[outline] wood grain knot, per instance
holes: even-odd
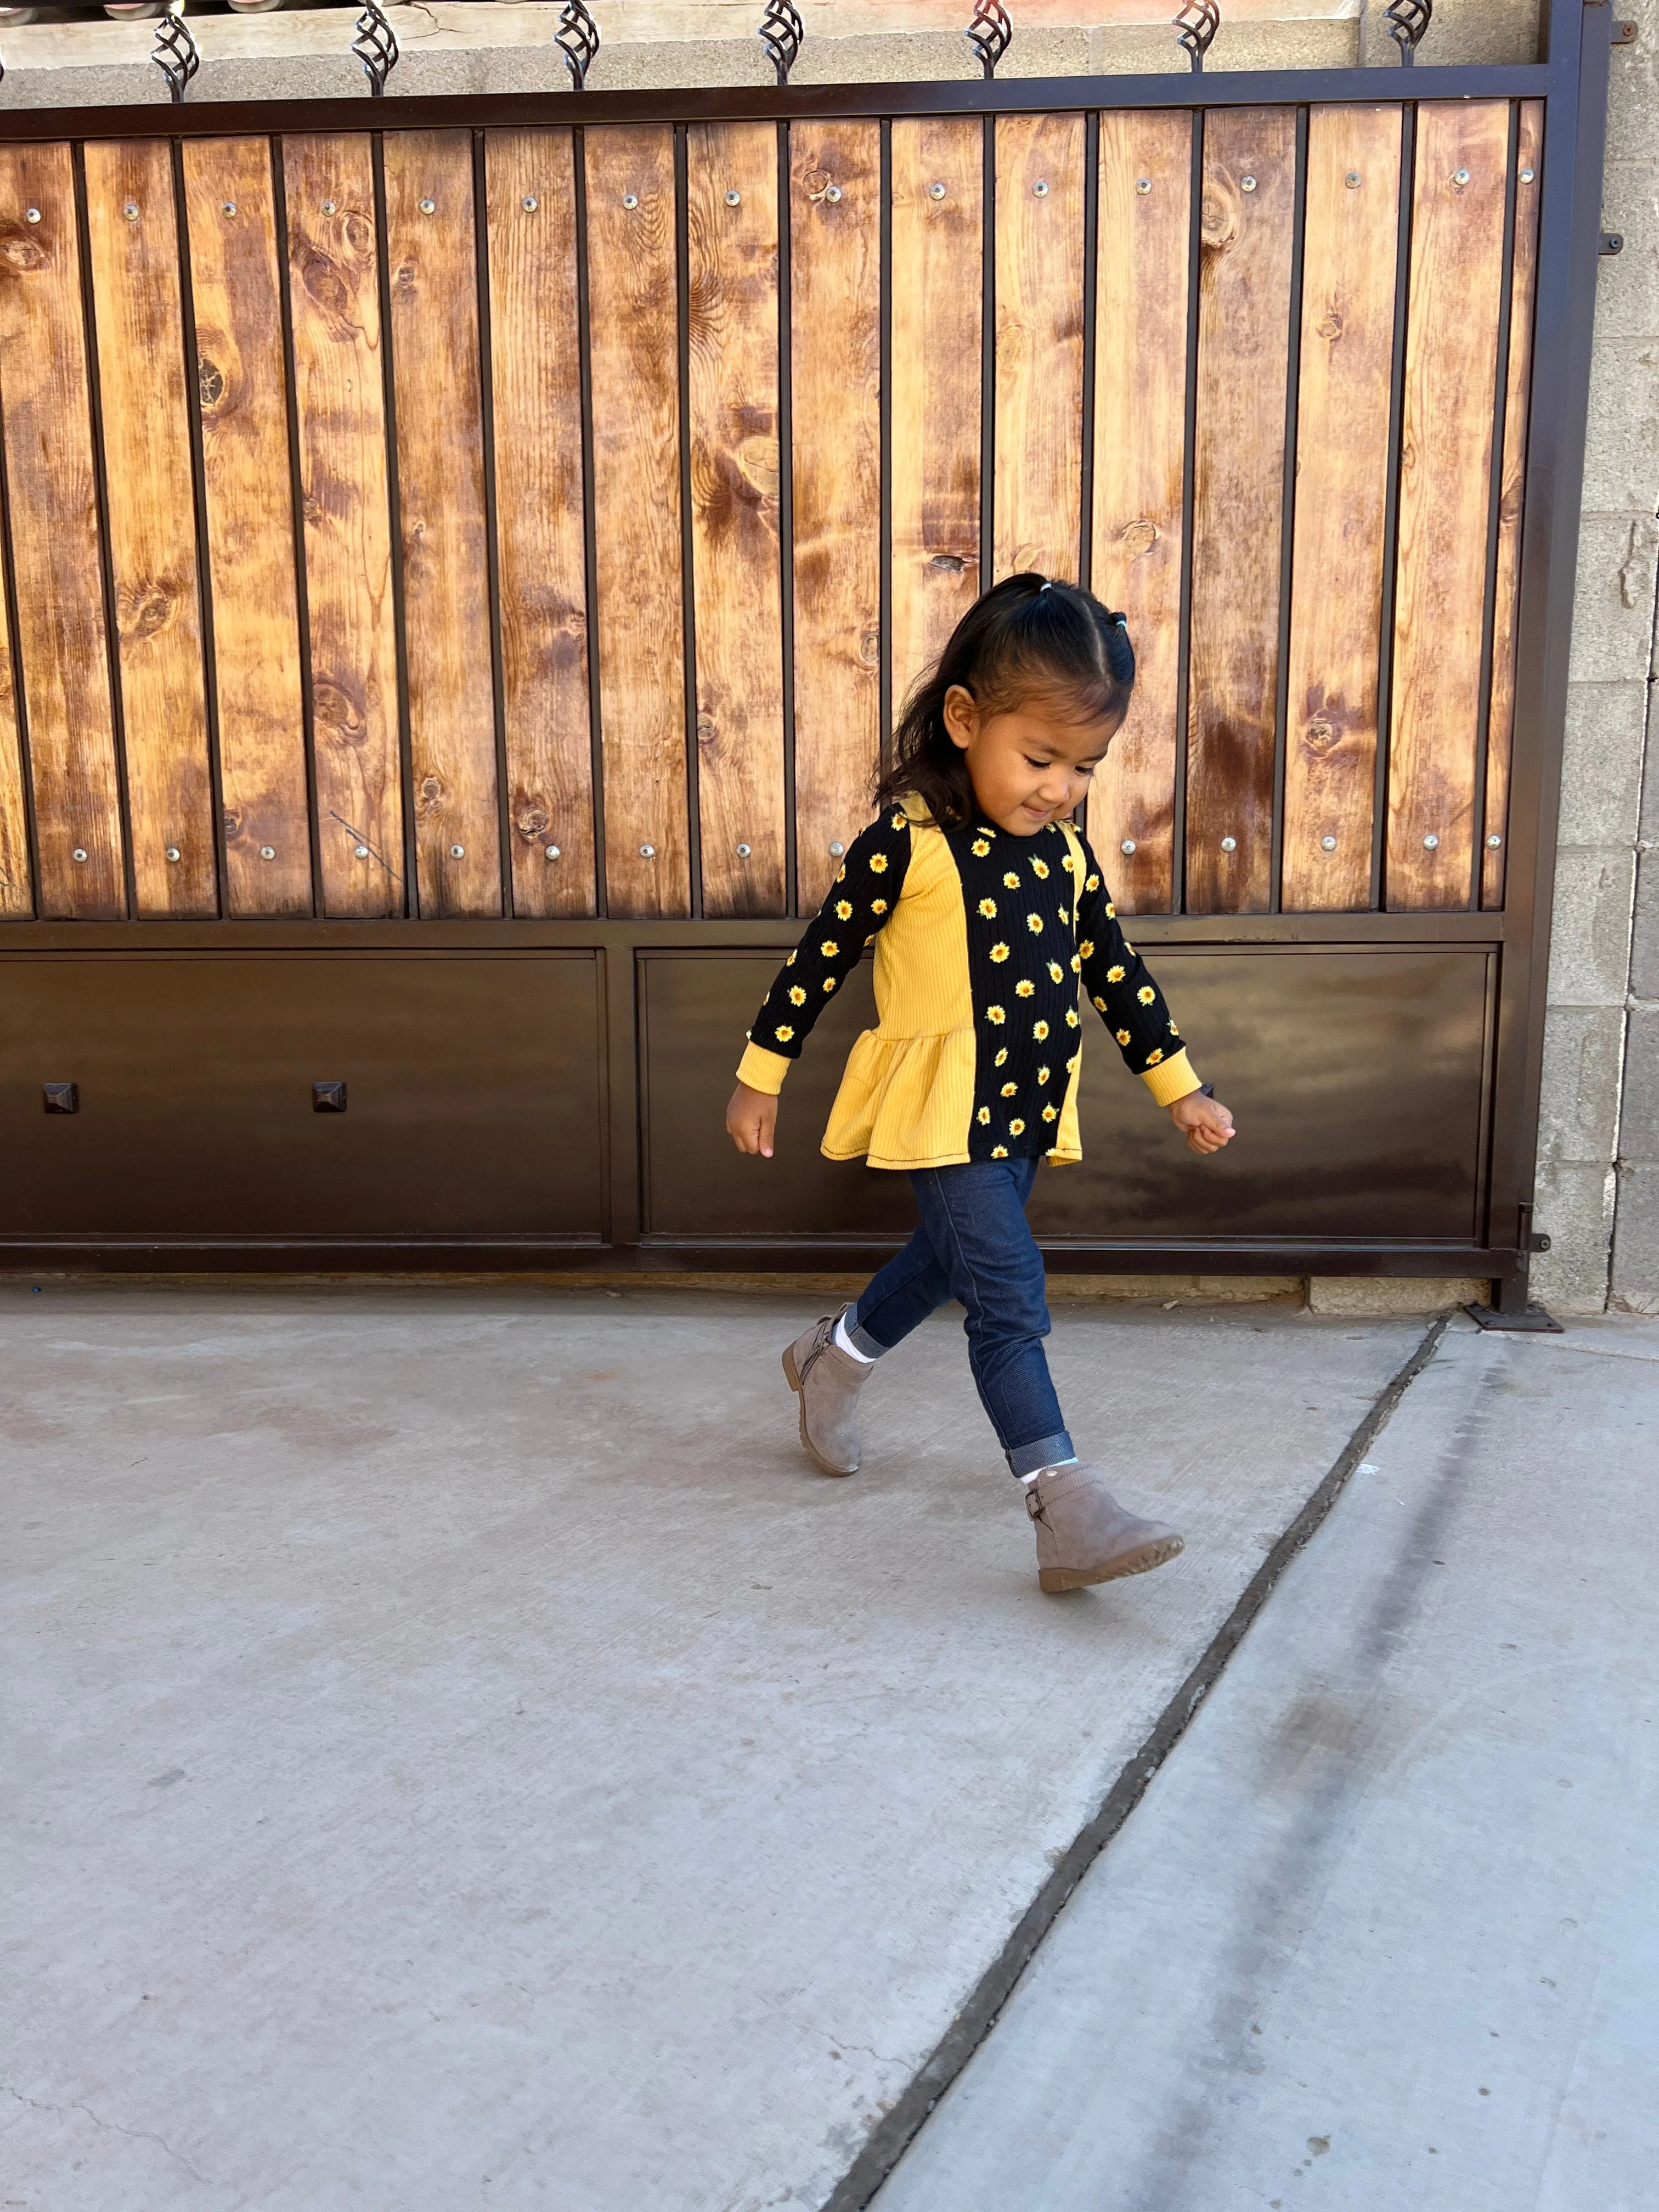
[[[420,787],[419,796],[421,810],[424,812],[434,811],[441,805],[446,794],[441,778],[429,774],[423,780]]]
[[[764,498],[775,499],[779,496],[781,480],[780,446],[775,435],[757,434],[742,438],[734,451],[738,467],[747,482]]]
[[[1330,721],[1316,719],[1307,725],[1303,733],[1303,743],[1309,751],[1322,757],[1333,750],[1340,740],[1340,732]]]
[[[356,315],[356,288],[333,258],[302,240],[295,258],[302,287],[325,319],[331,337],[339,339],[354,339],[357,334]]]
[[[179,604],[178,586],[167,580],[150,580],[122,584],[117,597],[118,626],[123,637],[139,641],[155,635],[172,622]]]
[[[1118,542],[1126,555],[1132,559],[1138,558],[1149,552],[1158,539],[1159,533],[1154,523],[1148,518],[1141,517],[1127,523],[1119,532]]]
[[[224,834],[228,842],[234,842],[241,836],[244,826],[243,817],[238,811],[228,805],[224,810],[223,819]]]
[[[1316,326],[1316,334],[1328,343],[1334,343],[1342,337],[1345,327],[1344,317],[1339,306],[1334,301],[1328,308]]]
[[[21,226],[0,226],[0,273],[23,274],[37,273],[50,266],[50,257],[40,240]]]
[[[319,728],[326,729],[337,741],[360,747],[368,735],[366,705],[360,694],[341,683],[324,676],[313,680],[314,717]]]
[[[1243,197],[1231,178],[1224,176],[1206,180],[1203,191],[1201,204],[1201,242],[1205,248],[1218,252],[1228,250],[1238,237],[1242,221]]]
[[[520,835],[528,841],[539,841],[550,825],[550,815],[547,808],[535,802],[521,801],[514,817],[514,826]]]
[[[200,403],[204,410],[213,408],[223,395],[225,389],[225,378],[223,373],[215,362],[204,355],[198,354],[198,376]]]
[[[964,571],[967,564],[963,556],[948,553],[939,553],[930,556],[928,566],[951,574],[959,574]]]

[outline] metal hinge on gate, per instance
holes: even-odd
[[[1615,22],[1613,27],[1610,43],[1614,46],[1635,45],[1638,40],[1638,25],[1635,21],[1623,20]]]
[[[1624,235],[1620,233],[1603,231],[1600,234],[1599,252],[1601,257],[1617,256],[1623,252],[1625,242]]]

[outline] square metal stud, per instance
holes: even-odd
[[[63,1082],[47,1082],[43,1085],[44,1109],[47,1114],[73,1115],[78,1112],[78,1085],[75,1081]]]
[[[347,1085],[343,1080],[314,1081],[312,1086],[313,1111],[319,1113],[344,1113],[347,1109]]]

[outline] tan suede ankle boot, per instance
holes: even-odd
[[[861,1438],[857,1416],[858,1395],[874,1364],[858,1361],[836,1346],[832,1340],[840,1314],[820,1319],[782,1353],[782,1362],[789,1383],[799,1397],[800,1441],[817,1465],[828,1475],[847,1475],[857,1471],[861,1458]]]
[[[1040,1586],[1044,1592],[1060,1592],[1139,1573],[1163,1565],[1183,1550],[1183,1538],[1171,1528],[1133,1515],[1114,1500],[1098,1472],[1079,1462],[1042,1473],[1026,1486],[1025,1503],[1036,1529]]]

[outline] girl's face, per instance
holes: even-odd
[[[966,688],[953,684],[946,693],[943,711],[947,733],[965,755],[979,808],[995,826],[1016,836],[1033,836],[1055,819],[1069,816],[1085,800],[1093,771],[1103,760],[1121,720],[1080,725],[1056,718],[1036,699],[1004,713],[982,713]]]

